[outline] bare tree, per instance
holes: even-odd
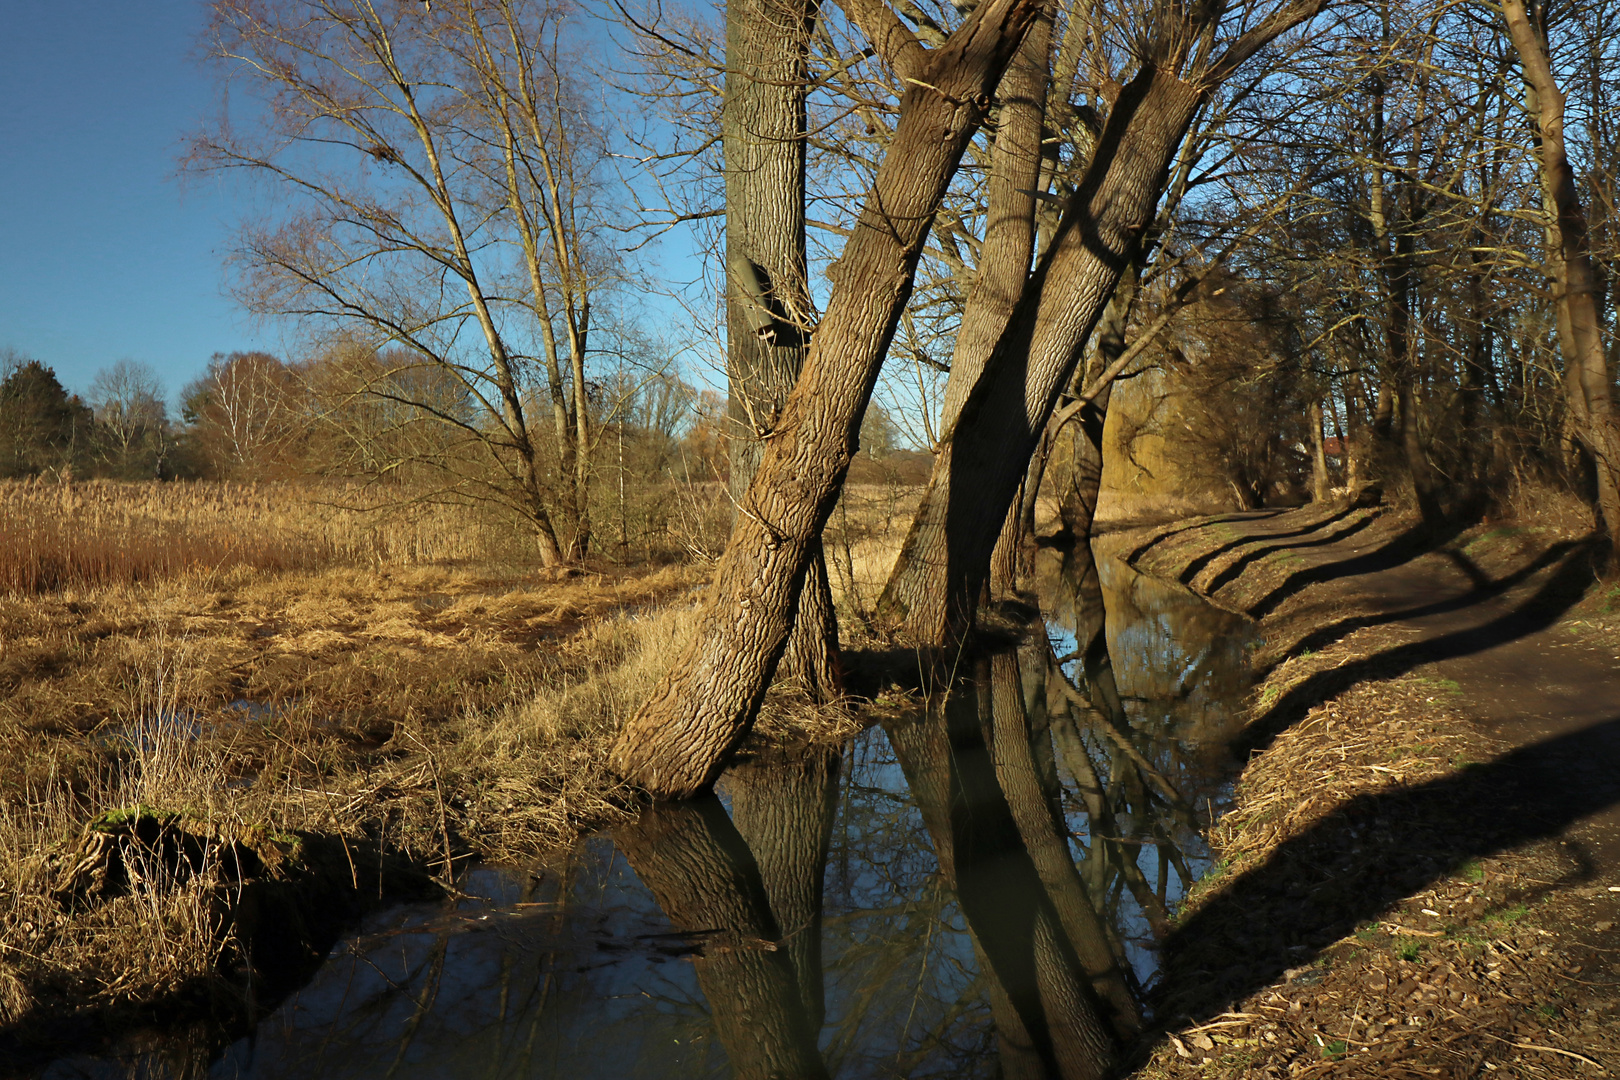
[[[275,187],[288,210],[246,233],[240,252],[243,299],[254,311],[303,319],[312,331],[363,340],[373,351],[392,344],[394,362],[356,390],[411,410],[458,433],[454,443],[479,461],[441,461],[442,495],[503,503],[532,524],[543,563],[584,555],[592,539],[587,497],[594,443],[587,373],[593,313],[621,273],[610,251],[594,239],[603,218],[594,175],[605,153],[573,84],[560,9],[532,0],[443,0],[435,5],[392,0],[217,0],[209,45],[227,75],[250,86],[266,105],[239,126],[225,121],[196,138],[192,160],[200,168],[241,169]],[[411,396],[412,386],[441,386],[440,377],[456,382],[465,411]],[[553,444],[548,448],[535,414],[550,409]]]
[[[803,370],[769,436],[760,465],[745,497],[717,576],[703,604],[695,637],[615,744],[611,762],[620,773],[659,795],[685,796],[711,785],[727,755],[746,734],[787,641],[808,566],[856,448],[862,416],[908,296],[929,227],[1003,71],[1041,7],[1026,0],[991,0],[978,6],[943,44],[929,51],[881,1],[851,0],[845,10],[909,83],[893,139],[838,266],[826,312],[817,327]]]
[[[1259,50],[1322,10],[1326,0],[1292,0],[1263,12],[1219,4],[1189,7],[1167,2],[1151,3],[1132,30],[1130,61],[1136,69],[1118,89],[1084,175],[1067,202],[1048,249],[1026,280],[1017,306],[970,391],[948,440],[940,449],[928,487],[880,603],[880,615],[922,645],[946,644],[971,624],[994,549],[1039,440],[1125,270],[1138,254],[1143,234],[1153,222],[1183,140],[1211,92]]]
[[[166,409],[158,376],[149,365],[130,359],[120,359],[111,366],[98,372],[91,384],[88,400],[99,426],[99,456],[120,475],[161,473],[167,452]]]
[[[729,0],[726,6],[726,68],[722,121],[725,168],[728,414],[731,425],[730,488],[739,514],[769,434],[802,367],[813,323],[805,229],[808,51],[818,6],[809,0]],[[809,561],[788,646],[777,677],[798,686],[814,700],[830,700],[840,693],[837,627],[824,558],[818,551]]]
[[[260,351],[214,354],[201,378],[188,385],[182,393],[183,414],[201,440],[203,452],[219,474],[236,479],[257,479],[270,474],[281,462],[283,452],[298,430],[300,393],[295,374],[276,356]]]
[[[1535,138],[1538,173],[1548,209],[1548,262],[1557,290],[1556,305],[1559,342],[1564,357],[1566,395],[1579,440],[1594,460],[1601,523],[1612,544],[1620,537],[1620,436],[1613,410],[1613,380],[1603,342],[1604,323],[1599,310],[1600,283],[1592,265],[1586,213],[1580,197],[1565,140],[1565,97],[1554,76],[1545,39],[1547,11],[1538,2],[1534,21],[1523,0],[1504,0],[1501,8],[1508,35],[1523,67],[1525,106]]]

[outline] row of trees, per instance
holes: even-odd
[[[1612,414],[1613,92],[1604,0],[1562,7],[1311,0],[1138,1],[1106,9],[1087,0],[896,1],[731,0],[722,12],[619,8],[635,72],[613,78],[644,97],[615,130],[585,93],[567,7],[524,0],[218,0],[211,42],[226,71],[256,88],[267,108],[197,138],[193,163],[257,176],[289,210],[248,233],[237,271],[248,306],[401,362],[352,381],[357,395],[442,433],[412,460],[457,476],[474,461],[496,496],[532,521],[545,559],[577,558],[589,545],[590,452],[605,421],[588,399],[595,364],[636,351],[625,298],[646,285],[629,263],[636,230],[696,222],[713,243],[714,339],[725,355],[733,533],[694,642],[619,743],[615,766],[653,791],[680,795],[709,785],[780,667],[816,698],[837,696],[837,629],[826,595],[819,543],[879,392],[933,453],[932,475],[877,612],[889,630],[929,649],[958,642],[986,593],[1017,588],[1037,494],[1057,484],[1068,530],[1090,532],[1116,380],[1136,375],[1131,422],[1249,505],[1337,482],[1409,499],[1429,523],[1469,512],[1515,477],[1583,485],[1611,536],[1620,528],[1620,461]]]
[[[120,478],[163,478],[188,467],[192,457],[183,450],[183,437],[170,425],[160,387],[149,367],[125,359],[97,374],[86,400],[65,390],[51,368],[10,348],[0,355],[0,478],[43,476],[102,476]]]
[[[618,768],[657,792],[701,790],[748,725],[814,573],[814,545],[854,447],[858,422],[897,334],[916,354],[938,353],[915,327],[933,315],[952,355],[936,424],[934,473],[880,605],[886,623],[922,647],[950,646],[972,622],[984,591],[1016,586],[1021,543],[1054,441],[1067,436],[1080,479],[1065,521],[1082,538],[1089,531],[1112,379],[1147,360],[1216,401],[1160,422],[1181,446],[1207,442],[1220,405],[1243,406],[1216,445],[1235,492],[1251,506],[1272,494],[1282,463],[1309,469],[1318,495],[1330,485],[1324,424],[1334,424],[1349,480],[1408,497],[1430,525],[1477,507],[1510,472],[1582,477],[1611,536],[1619,529],[1606,278],[1585,207],[1612,206],[1605,164],[1610,84],[1601,17],[1576,27],[1562,10],[1410,4],[1145,4],[1107,13],[1091,5],[978,4],[967,13],[851,1],[840,7],[868,44],[824,53],[827,62],[874,73],[834,102],[873,139],[871,181],[830,280],[833,288],[740,515],[698,638],[617,745]],[[1559,75],[1587,86],[1585,134],[1574,137]],[[728,5],[726,84],[749,73]],[[803,85],[847,87],[830,68]],[[1575,152],[1595,166],[1577,180]]]
[[[149,365],[123,359],[97,374],[84,398],[66,391],[50,367],[11,351],[0,371],[0,478],[223,479],[241,482],[340,479],[370,482],[375,500],[422,499],[491,505],[501,514],[524,516],[509,492],[510,474],[489,470],[490,449],[482,443],[500,436],[480,421],[478,404],[401,349],[372,354],[351,345],[291,363],[264,352],[216,353],[200,376],[181,389],[179,417],[171,418],[162,383]],[[586,387],[590,421],[588,513],[605,529],[594,552],[616,559],[652,555],[685,546],[708,551],[714,542],[712,505],[731,474],[725,398],[663,371],[635,368],[614,370]],[[884,411],[877,408],[867,420],[868,456],[875,476],[893,472],[896,434]],[[533,434],[543,453],[544,491],[556,492],[562,467],[541,430]],[[564,533],[571,547],[586,555],[582,538]],[[540,416],[540,403],[527,401],[531,415]]]

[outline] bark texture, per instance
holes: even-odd
[[[929,484],[879,605],[879,616],[918,643],[941,644],[955,640],[973,619],[991,553],[1038,438],[1127,265],[1141,232],[1151,223],[1175,155],[1205,91],[1156,66],[1148,65],[1121,91],[1092,161],[1049,251],[1036,269],[1014,316],[960,416],[952,439],[936,457]]]
[[[959,414],[1013,314],[1029,276],[1035,238],[1036,190],[1040,180],[1052,17],[1044,11],[1031,28],[998,87],[999,118],[992,153],[985,224],[980,256],[955,340],[942,411],[941,442],[948,442]]]
[[[1542,186],[1555,218],[1552,270],[1560,293],[1558,308],[1559,339],[1565,362],[1567,394],[1576,423],[1576,437],[1594,459],[1601,524],[1612,546],[1620,536],[1620,433],[1616,430],[1612,393],[1612,379],[1605,354],[1597,299],[1600,288],[1591,262],[1586,218],[1565,144],[1565,98],[1554,76],[1543,37],[1531,20],[1523,0],[1504,0],[1502,7],[1510,39],[1520,59],[1527,89],[1526,104],[1535,128]]]
[[[722,114],[726,216],[728,405],[730,446],[730,485],[735,506],[742,506],[764,450],[803,363],[812,321],[805,233],[805,205],[807,54],[818,6],[813,0],[728,0],[726,7],[726,73]],[[777,679],[794,683],[814,701],[826,702],[840,696],[837,629],[823,557],[818,549],[811,557],[805,588]]]
[[[1112,386],[1111,381],[1075,414],[1070,434],[1073,465],[1070,481],[1059,497],[1059,515],[1065,532],[1079,542],[1089,541],[1099,498],[1104,465],[1104,437]],[[1094,353],[1085,367],[1084,380],[1075,379],[1071,391],[1077,398],[1085,388],[1080,384],[1099,377],[1125,354],[1128,323],[1140,282],[1140,255],[1123,275],[1107,305],[1097,329]]]
[[[798,380],[777,422],[746,494],[714,583],[702,604],[696,633],[613,747],[611,765],[619,774],[658,796],[685,797],[712,786],[726,757],[747,733],[786,643],[807,570],[858,443],[861,420],[914,279],[927,231],[996,84],[1041,5],[1035,0],[991,0],[978,6],[944,46],[926,54],[901,102],[901,115],[888,152],[834,274],[834,290]]]

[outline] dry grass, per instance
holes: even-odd
[[[872,616],[923,492],[921,487],[892,484],[852,484],[847,484],[824,534],[824,547],[834,600],[843,628],[857,632],[871,626]]]
[[[295,486],[192,482],[164,484],[103,481],[75,484],[32,481],[0,481],[0,592],[24,593],[138,582],[185,574],[203,576],[243,568],[270,571],[318,568],[337,564],[407,566],[452,560],[486,559],[518,555],[526,545],[510,524],[459,507],[425,504],[387,510],[345,509],[376,504],[376,492],[350,485]]]
[[[1468,722],[1456,684],[1418,673],[1381,678],[1378,658],[1411,644],[1408,630],[1371,621],[1311,651],[1300,644],[1326,627],[1356,624],[1369,610],[1352,578],[1313,584],[1289,598],[1260,624],[1266,641],[1254,659],[1269,675],[1255,690],[1252,714],[1263,729],[1277,731],[1241,774],[1233,810],[1216,826],[1210,844],[1222,860],[1191,892],[1178,914],[1159,1009],[1170,1032],[1144,1050],[1141,1077],[1187,1077],[1586,1076],[1598,1072],[1588,1061],[1616,1063],[1619,1004],[1611,989],[1576,978],[1593,956],[1584,942],[1593,918],[1573,884],[1585,873],[1570,850],[1524,829],[1527,795],[1493,761],[1503,751]],[[1164,530],[1144,561],[1169,578],[1196,564],[1195,587],[1216,587],[1217,602],[1241,611],[1269,594],[1306,563],[1282,550],[1236,563],[1265,542],[1237,544],[1244,528],[1216,521],[1199,528]],[[1451,542],[1453,555],[1494,579],[1532,562],[1568,533],[1541,522],[1477,527]],[[1355,534],[1355,544],[1369,548],[1398,534],[1410,520],[1388,513]],[[1270,523],[1290,532],[1326,514],[1306,510]],[[1275,709],[1295,699],[1279,731]],[[1364,673],[1354,684],[1333,675],[1349,669]],[[1125,544],[1138,549],[1155,534],[1145,532]]]
[[[1469,849],[1458,838],[1492,827],[1477,814],[1513,814],[1511,792],[1502,793],[1500,809],[1486,811],[1465,794],[1469,765],[1500,750],[1469,726],[1440,683],[1412,675],[1358,686],[1317,707],[1252,762],[1240,781],[1236,808],[1220,821],[1211,840],[1223,862],[1194,887],[1176,920],[1197,929],[1171,945],[1168,997],[1158,1003],[1171,1031],[1149,1049],[1141,1077],[1377,1077],[1413,1075],[1586,1076],[1596,1073],[1586,1061],[1614,1061],[1613,997],[1579,1000],[1582,945],[1567,929],[1584,923],[1548,899],[1551,883],[1581,880],[1582,867],[1569,851],[1549,841],[1502,848],[1495,854],[1465,860],[1447,853]],[[1403,881],[1386,907],[1366,911],[1364,894]],[[1276,954],[1299,966],[1256,979],[1254,967]],[[1259,693],[1281,692],[1303,672],[1278,671]],[[1310,941],[1315,927],[1338,927],[1336,941]],[[1458,790],[1456,821],[1435,815]],[[1292,933],[1302,933],[1309,948],[1284,950]],[[1287,891],[1263,882],[1290,882]]]
[[[0,805],[0,1024],[24,1014],[41,990],[49,1001],[141,1001],[191,983],[213,979],[229,942],[216,896],[221,877],[212,851],[205,851],[201,865],[182,874],[151,850],[133,845],[122,852],[136,886],[105,903],[74,912],[52,895],[61,878],[66,854],[72,852],[87,823],[127,808],[160,806],[183,808],[186,816],[215,829],[242,822],[241,808],[233,805],[228,754],[196,736],[195,723],[178,698],[178,682],[185,651],[165,648],[164,655],[139,682],[134,710],[102,740],[105,751],[90,769],[29,778]]]
[[[186,986],[209,985],[232,950],[233,885],[210,860],[230,837],[296,834],[332,838],[348,850],[391,851],[447,876],[467,854],[512,854],[567,839],[620,813],[602,763],[608,743],[682,626],[688,594],[709,571],[688,566],[557,576],[483,558],[478,532],[428,514],[390,527],[311,501],[298,489],[108,485],[55,488],[8,485],[4,528],[39,538],[53,513],[67,523],[52,533],[64,572],[0,591],[0,1025],[37,1007],[51,1013],[153,1002]],[[95,821],[143,805],[171,815],[188,836],[205,837],[203,865],[180,870],[126,843],[140,886],[78,908],[52,895]],[[238,531],[262,536],[224,560],[204,561]],[[41,542],[10,565],[43,567]],[[182,551],[152,557],[168,543]]]
[[[212,864],[182,872],[123,844],[142,885],[79,907],[59,900],[62,876],[102,821],[148,806],[212,852],[243,837],[297,836],[330,839],[345,851],[391,852],[449,882],[468,857],[516,858],[617,819],[629,803],[604,766],[608,745],[667,665],[694,618],[693,592],[711,573],[706,563],[561,576],[540,573],[464,523],[423,508],[389,522],[337,509],[302,489],[273,487],[13,484],[0,487],[0,530],[27,543],[4,551],[6,586],[0,588],[0,1025],[24,1015],[151,1005],[185,986],[223,987],[218,972],[239,954],[232,913],[241,887]],[[846,566],[857,566],[855,603],[870,602],[910,512],[905,493],[876,484],[854,496],[840,538]],[[756,746],[847,736],[854,722],[784,698],[771,700],[757,729]],[[492,543],[507,559],[485,558]]]

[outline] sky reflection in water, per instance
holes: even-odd
[[[317,976],[212,1066],[212,1077],[728,1076],[821,1067],[832,1076],[960,1077],[1082,1071],[1092,1025],[1131,1023],[1129,999],[1152,981],[1166,913],[1209,862],[1197,831],[1224,807],[1232,769],[1223,750],[1246,688],[1246,625],[1184,592],[1083,552],[1042,552],[1039,572],[1048,634],[981,663],[942,710],[867,730],[834,758],[758,764],[728,777],[715,804],[672,811],[617,839],[594,837],[563,858],[529,870],[478,869],[467,886],[485,900],[386,913],[339,947]],[[1075,986],[1097,1015],[1068,1016]]]

